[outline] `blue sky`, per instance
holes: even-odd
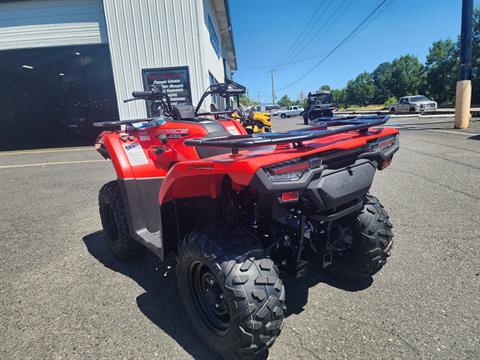
[[[269,67],[276,67],[275,79],[278,99],[285,93],[295,100],[303,92],[317,89],[325,83],[334,88],[343,87],[349,79],[356,77],[361,71],[373,71],[379,63],[390,61],[404,54],[414,54],[423,62],[433,41],[448,38],[455,39],[460,32],[461,16],[461,0],[388,0],[367,22],[363,30],[349,40],[307,76],[290,87],[284,88],[304,75],[357,26],[383,0],[230,0],[230,6],[238,65],[234,79],[248,88],[250,97],[255,99],[260,98],[261,102],[272,102]],[[303,30],[316,10],[316,15],[308,28]],[[480,0],[474,0],[475,7],[480,4]]]

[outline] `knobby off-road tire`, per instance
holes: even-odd
[[[329,267],[329,271],[333,274],[347,279],[354,280],[369,277],[377,273],[386,263],[392,249],[393,239],[392,225],[389,220],[389,215],[377,198],[369,194],[363,197],[364,206],[361,212],[352,220],[353,244],[352,248],[342,254],[338,254],[334,259],[334,263]]]
[[[247,359],[266,358],[268,350],[280,333],[284,321],[285,311],[285,290],[277,269],[272,260],[266,256],[264,249],[258,247],[256,239],[247,232],[240,229],[229,230],[227,227],[218,226],[205,230],[197,230],[187,235],[179,250],[177,261],[177,278],[179,291],[185,307],[196,330],[206,344],[225,359]],[[210,298],[202,302],[203,297]]]
[[[99,192],[99,208],[100,216],[105,235],[115,256],[121,259],[127,259],[139,255],[143,249],[142,245],[135,240],[130,236],[127,218],[119,186],[117,181],[112,181],[103,185]]]

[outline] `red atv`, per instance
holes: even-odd
[[[158,86],[149,91],[133,92],[134,99],[148,100],[153,107],[161,110],[163,118],[100,123],[96,125],[114,128],[124,124],[124,129],[101,132],[96,143],[97,149],[105,157],[111,159],[118,178],[104,185],[99,192],[100,215],[104,231],[115,254],[121,258],[131,257],[148,248],[163,260],[168,253],[176,256],[176,271],[179,291],[193,325],[208,346],[225,358],[252,358],[266,354],[282,329],[285,313],[285,291],[279,271],[297,274],[308,261],[315,261],[333,273],[351,278],[370,277],[383,267],[391,251],[393,234],[388,214],[378,200],[368,193],[377,169],[382,170],[389,165],[399,147],[398,130],[391,128],[374,128],[387,122],[388,116],[339,118],[317,127],[284,132],[248,134],[237,121],[228,118],[229,111],[201,114],[190,105],[172,106],[167,95]],[[236,90],[230,83],[215,85],[220,93],[229,95]],[[146,122],[141,129],[133,127],[134,122]]]

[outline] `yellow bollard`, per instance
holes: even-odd
[[[458,129],[464,129],[468,127],[471,115],[470,111],[471,107],[471,95],[472,91],[471,80],[461,80],[457,81],[456,88],[456,94],[455,117],[455,123],[454,127]]]

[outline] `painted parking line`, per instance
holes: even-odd
[[[448,134],[462,135],[465,137],[469,137],[476,136],[480,135],[480,134],[465,132],[450,130],[432,129],[426,129],[426,131],[433,132],[447,133]]]
[[[93,147],[86,147],[84,148],[74,148],[54,149],[32,150],[22,150],[12,151],[0,152],[0,156],[12,156],[16,155],[37,154],[51,153],[72,152],[93,151],[96,149]]]
[[[105,162],[108,160],[101,159],[97,159],[95,160],[90,160],[68,161],[54,162],[38,163],[20,164],[8,165],[0,166],[0,169],[21,168],[28,167],[43,167],[53,165],[58,165],[75,164],[90,163],[101,162]]]
[[[416,124],[388,124],[384,127],[393,127],[400,130],[404,129],[409,130],[422,130],[426,132],[441,133],[451,134],[455,135],[459,135],[467,138],[469,137],[476,136],[480,135],[480,134],[468,132],[457,131],[453,130],[441,129],[427,129],[420,125]]]

